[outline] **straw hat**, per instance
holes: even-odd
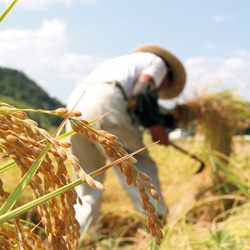
[[[173,74],[173,79],[171,85],[166,89],[158,93],[160,99],[171,99],[176,97],[181,93],[184,88],[186,80],[186,73],[184,67],[180,61],[170,52],[161,47],[151,44],[146,44],[140,46],[133,51],[136,52],[147,52],[152,53],[160,57],[168,63],[172,70]]]

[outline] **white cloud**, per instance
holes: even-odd
[[[36,1],[32,0],[21,0],[16,4],[15,8],[20,8],[28,10],[42,10],[57,4],[62,4],[68,7],[71,7],[73,3],[73,0],[40,0]],[[95,5],[97,1],[93,0],[81,0],[84,4],[93,5]],[[6,6],[6,7],[10,4],[12,0],[1,0],[1,4],[7,5]]]
[[[53,61],[53,57],[60,54],[63,50],[65,48],[67,39],[65,33],[66,24],[58,19],[50,20],[51,21],[46,20],[42,23],[41,27],[36,30],[8,30],[0,31],[0,45],[1,49],[0,54],[0,63],[11,66],[11,65],[21,69],[27,68],[29,73],[33,73],[40,71],[41,63],[42,61],[45,65],[49,65],[48,61]]]
[[[224,66],[232,70],[236,69],[240,68],[239,69],[243,67],[245,63],[244,62],[242,59],[238,58],[228,58],[230,59],[226,59],[224,63],[226,65]]]
[[[67,44],[66,23],[58,19],[54,19],[52,20],[44,20],[40,27],[34,30],[27,29],[25,30],[6,30],[0,31],[0,66],[16,69],[24,72],[28,76],[44,88],[51,96],[56,97],[64,102],[65,102],[70,92],[76,84],[82,80],[93,68],[106,58],[96,56],[76,54],[67,51]]]
[[[39,10],[44,9],[47,7],[49,7],[55,4],[64,4],[68,7],[70,7],[72,3],[72,0],[41,0],[37,1],[31,0],[20,0],[22,1],[18,1],[15,8],[18,7],[29,10]],[[6,4],[6,6],[10,4],[11,1],[9,0],[1,0],[1,4]]]
[[[197,91],[201,91],[208,88],[212,91],[231,88],[239,88],[237,94],[239,94],[244,98],[250,100],[250,74],[249,70],[250,66],[250,58],[245,58],[245,54],[241,54],[241,57],[238,53],[238,57],[233,57],[224,59],[217,57],[209,57],[191,58],[187,60],[185,64],[188,76],[187,86],[184,92],[184,95],[191,96]]]
[[[220,15],[216,15],[212,17],[212,21],[219,22],[227,21],[236,19],[236,16],[226,16]]]
[[[212,19],[212,20],[217,22],[221,21],[225,21],[226,19],[226,17],[221,15],[215,15],[217,16],[213,16]]]

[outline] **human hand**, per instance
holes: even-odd
[[[168,135],[165,131],[164,127],[160,125],[156,125],[151,127],[150,128],[151,133],[152,137],[152,140],[156,142],[157,141],[159,141],[159,143],[164,145],[167,146],[169,145],[169,140]]]

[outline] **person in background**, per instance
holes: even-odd
[[[82,119],[90,121],[110,111],[110,113],[92,125],[97,129],[105,130],[117,136],[123,147],[129,154],[144,147],[141,126],[148,128],[151,133],[153,141],[159,141],[160,144],[169,145],[168,136],[162,124],[162,116],[159,111],[158,99],[171,99],[176,97],[181,93],[184,88],[186,79],[186,72],[181,62],[170,52],[163,48],[153,44],[147,44],[137,47],[133,53],[108,60],[103,63],[93,70],[73,91],[68,100],[67,108],[72,109],[84,91],[84,95],[74,109],[82,112]],[[79,160],[81,166],[87,174],[105,165],[108,158],[103,149],[99,144],[80,134],[74,134],[70,139],[72,144],[71,151]],[[83,204],[76,204],[76,217],[80,223],[82,230],[90,218],[93,224],[100,215],[100,209],[102,198],[102,192],[92,188],[85,184],[80,184],[77,191],[82,200]],[[168,212],[168,208],[164,201],[158,177],[158,172],[156,164],[146,149],[134,156],[137,160],[136,166],[138,170],[143,172],[149,175],[160,196],[159,201],[150,201],[156,205],[158,216],[165,218]],[[122,186],[138,211],[145,213],[141,206],[140,197],[136,188],[132,185],[127,185],[124,177],[116,167],[114,169]],[[94,178],[103,184],[105,172]],[[67,131],[72,129],[68,124]]]

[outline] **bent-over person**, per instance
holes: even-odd
[[[159,111],[158,99],[171,99],[177,97],[182,91],[185,85],[186,77],[185,69],[182,64],[172,53],[161,47],[151,44],[147,44],[138,47],[133,53],[108,60],[103,63],[96,68],[85,78],[83,82],[76,87],[69,98],[67,108],[72,109],[84,91],[83,96],[75,109],[82,112],[82,119],[90,121],[101,116],[110,111],[110,113],[92,125],[97,129],[105,130],[117,136],[123,147],[129,154],[144,147],[142,133],[140,126],[148,128],[151,133],[153,141],[160,141],[161,144],[168,145],[168,136],[162,124],[163,118]],[[71,151],[79,160],[81,166],[87,174],[105,165],[108,158],[103,149],[98,143],[80,134],[74,134],[70,139],[72,144]],[[94,223],[100,214],[100,209],[102,198],[102,192],[92,188],[84,183],[77,187],[77,191],[84,205],[76,204],[76,216],[82,228],[83,229],[89,219]],[[147,150],[144,150],[134,156],[137,160],[136,166],[138,170],[147,174],[151,177],[152,183],[161,197],[156,203],[157,212],[159,217],[165,217],[168,212],[168,208],[164,201],[161,190],[156,163],[150,156]],[[122,186],[138,211],[145,213],[141,206],[141,200],[137,190],[133,185],[128,185],[124,177],[116,167],[113,167],[116,173]],[[103,184],[105,172],[94,178]],[[71,126],[67,126],[67,130],[71,130]],[[154,205],[156,201],[151,201]]]

